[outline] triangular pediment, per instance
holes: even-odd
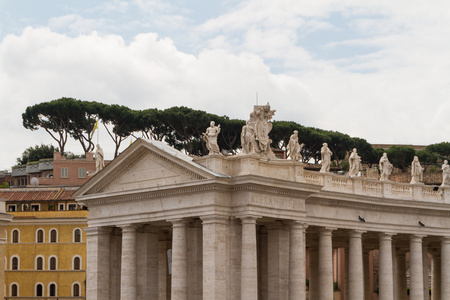
[[[172,186],[201,180],[212,179],[216,177],[223,177],[224,175],[215,173],[208,169],[192,161],[192,159],[184,154],[164,144],[165,143],[139,139],[114,160],[104,169],[93,177],[82,187],[76,193],[76,197],[93,194],[123,192],[157,187]]]

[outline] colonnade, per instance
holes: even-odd
[[[260,220],[254,216],[235,218],[219,215],[211,215],[196,219],[188,218],[169,220],[165,225],[129,224],[118,227],[87,227],[87,257],[88,261],[87,294],[88,299],[232,299],[259,300],[286,299],[334,300],[334,279],[333,250],[336,246],[334,234],[338,232],[345,249],[345,281],[341,283],[345,300],[372,300],[371,280],[373,276],[369,271],[369,251],[379,249],[379,267],[378,274],[379,300],[407,300],[406,255],[409,251],[410,284],[410,300],[428,300],[428,252],[432,253],[432,282],[433,300],[442,300],[441,295],[450,295],[450,237],[435,238],[430,252],[424,235],[412,234],[402,234],[401,245],[394,240],[396,234],[313,226],[309,231],[305,222],[286,220]],[[309,281],[308,291],[305,284],[307,274]],[[308,262],[305,253],[307,248],[309,256]]]

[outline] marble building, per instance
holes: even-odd
[[[431,287],[433,299],[444,299],[450,292],[450,188],[349,177],[323,172],[306,171],[301,162],[265,157],[252,153],[234,156],[213,155],[192,158],[160,142],[139,139],[74,194],[78,202],[89,207],[87,235],[87,299],[233,299],[294,299],[332,300],[335,295],[333,287],[337,265],[333,258],[336,249],[341,249],[345,260],[339,264],[341,298],[350,300],[373,299],[374,279],[376,275],[380,300],[405,300],[408,286],[411,300],[425,300]],[[370,252],[379,250],[379,266],[375,276],[369,264]],[[409,257],[409,287],[406,278],[406,257]],[[430,287],[427,269],[432,269]],[[305,283],[309,278],[309,288]]]

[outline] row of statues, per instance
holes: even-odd
[[[271,159],[275,157],[270,145],[272,141],[269,137],[269,134],[272,129],[272,124],[270,122],[276,110],[271,110],[269,103],[263,106],[254,105],[254,111],[250,114],[250,118],[242,128],[241,137],[241,141],[242,149],[239,155],[254,154],[260,155],[263,158]],[[221,155],[220,150],[218,145],[217,138],[221,130],[220,125],[216,126],[214,121],[211,121],[210,125],[203,134],[203,138],[209,151],[209,155]],[[301,161],[302,157],[301,152],[304,145],[299,143],[298,131],[296,129],[291,136],[287,148],[287,150],[292,161]],[[347,175],[352,177],[361,175],[362,165],[361,158],[358,154],[355,147],[349,155],[349,170]],[[393,170],[393,166],[389,161],[386,153],[383,154],[379,161],[380,181],[388,181]],[[411,165],[411,184],[423,183],[423,169],[417,156],[415,156]],[[332,152],[329,148],[327,143],[323,143],[321,150],[321,167],[320,172],[330,172]],[[442,185],[450,185],[450,166],[446,159],[442,165],[443,177]]]

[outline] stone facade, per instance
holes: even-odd
[[[427,255],[432,256],[432,299],[444,299],[450,292],[450,188],[348,177],[305,170],[300,162],[270,158],[262,159],[257,155],[189,157],[159,142],[139,139],[75,193],[76,200],[89,208],[87,235],[87,299],[206,299],[253,300],[290,299],[332,300],[334,296],[334,281],[339,277],[340,299],[362,300],[374,299],[373,289],[379,288],[379,299],[406,300],[406,256],[409,260],[410,300],[423,300],[428,290],[428,281],[423,270],[429,270]],[[375,251],[380,254],[376,273],[371,254]]]

